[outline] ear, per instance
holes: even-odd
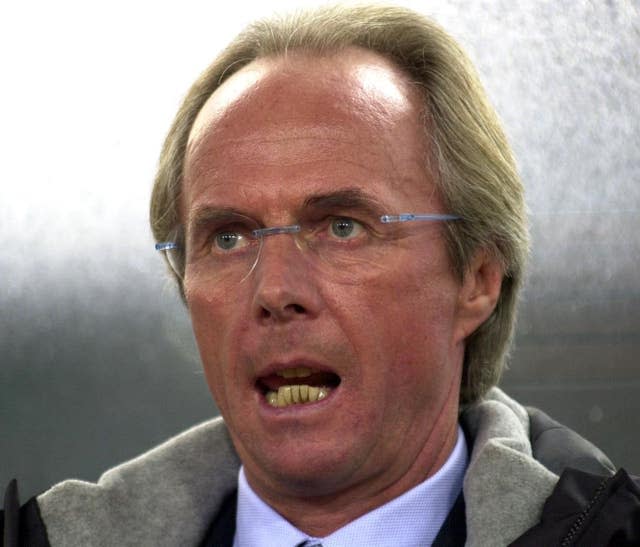
[[[484,249],[479,249],[474,255],[464,276],[458,297],[455,337],[457,342],[462,342],[489,318],[495,307],[500,294],[503,275],[503,269],[498,257]]]

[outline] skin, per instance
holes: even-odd
[[[386,260],[368,269],[357,282],[348,283],[321,273],[302,257],[290,234],[266,239],[257,266],[243,282],[224,292],[198,271],[186,266],[185,293],[208,384],[227,425],[251,486],[271,506],[306,534],[322,537],[420,483],[440,469],[456,443],[459,389],[465,338],[489,316],[499,295],[501,276],[499,265],[480,250],[461,283],[454,276],[439,225],[422,226],[400,241]],[[195,234],[195,219],[208,207],[232,207],[268,226],[294,224],[307,197],[350,189],[372,197],[388,212],[445,212],[430,173],[425,169],[425,138],[419,96],[393,64],[373,53],[354,48],[329,57],[310,59],[301,54],[255,61],[227,80],[209,99],[192,129],[187,153],[181,212],[188,234]],[[340,385],[322,402],[279,409],[267,405],[255,382],[266,373],[301,364],[331,371],[340,377]]]

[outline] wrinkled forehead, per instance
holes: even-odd
[[[409,82],[408,77],[390,61],[380,55],[365,49],[352,47],[333,54],[319,56],[311,53],[293,52],[283,56],[257,59],[232,75],[212,94],[199,113],[189,135],[188,154],[196,150],[216,126],[228,133],[236,116],[252,116],[260,127],[261,138],[270,121],[275,133],[287,130],[287,118],[295,120],[296,126],[305,121],[317,128],[327,127],[333,134],[348,133],[350,126],[362,119],[380,126],[403,119],[412,124],[422,119],[423,106],[420,94]],[[241,138],[251,138],[243,126]]]
[[[220,200],[237,201],[248,196],[269,196],[283,204],[286,197],[302,202],[310,194],[325,193],[340,186],[367,185],[370,193],[392,192],[413,198],[424,193],[431,178],[427,172],[427,148],[421,95],[404,74],[388,60],[367,50],[353,48],[331,55],[320,57],[297,53],[282,57],[258,59],[230,77],[210,97],[197,117],[191,132],[187,148],[183,184],[183,212]]]

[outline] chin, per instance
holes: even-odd
[[[295,449],[287,448],[287,443],[279,443],[279,448],[269,449],[259,454],[251,454],[250,460],[242,459],[246,462],[257,462],[254,469],[248,469],[249,465],[245,464],[245,469],[248,474],[257,475],[281,489],[284,484],[291,494],[304,497],[314,497],[332,494],[352,481],[354,475],[361,466],[361,461],[346,450],[343,443],[333,443],[321,445],[317,442],[298,444]]]

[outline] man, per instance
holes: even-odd
[[[528,244],[523,193],[506,139],[469,62],[456,44],[438,26],[405,9],[386,7],[336,7],[253,25],[235,40],[190,89],[165,143],[151,203],[151,224],[159,249],[165,252],[190,313],[208,384],[222,415],[105,474],[97,484],[65,481],[18,509],[14,485],[8,489],[5,513],[5,544],[58,545],[464,545],[630,545],[640,537],[640,491],[623,471],[615,475],[611,463],[593,446],[537,411],[528,411],[495,388],[511,337]]]

